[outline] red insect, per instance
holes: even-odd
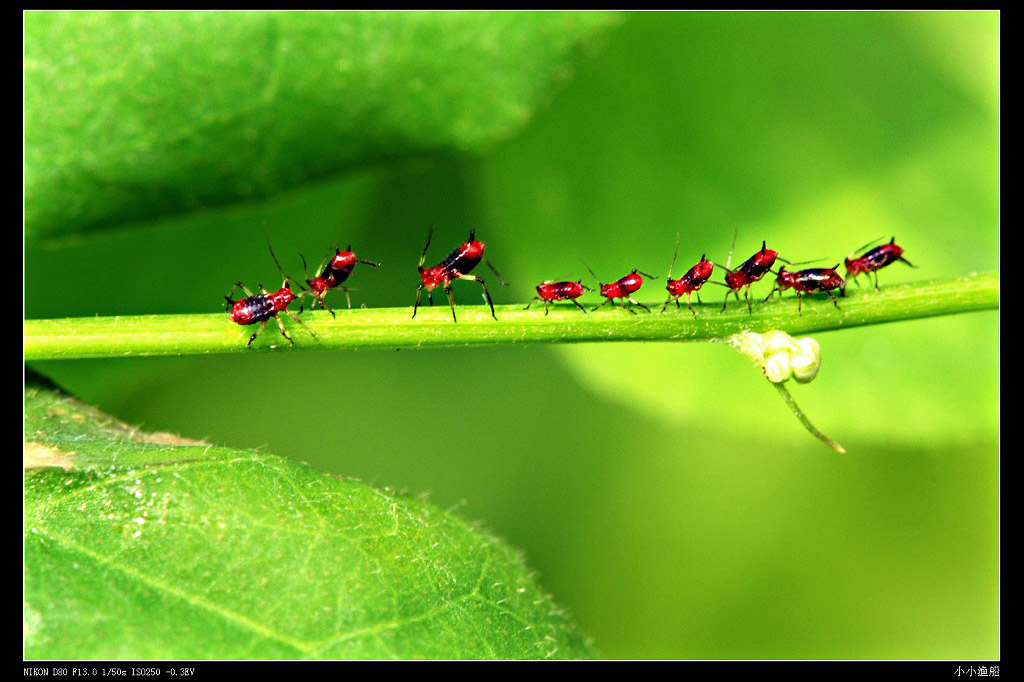
[[[762,241],[762,248],[741,265],[734,272],[726,265],[725,285],[729,290],[723,303],[722,312],[726,307],[729,293],[734,294],[739,302],[738,290],[745,289],[745,295],[748,305],[748,313],[753,313],[749,295],[749,289],[752,284],[758,281],[767,273],[778,258],[778,252],[766,249],[766,242]]]
[[[543,301],[545,306],[545,316],[548,315],[548,303],[563,300],[569,300],[580,309],[586,313],[586,309],[575,300],[583,295],[587,291],[593,291],[589,287],[582,285],[580,281],[558,281],[548,280],[535,287],[538,293],[524,309],[529,309],[534,301]]]
[[[277,292],[268,292],[259,284],[260,294],[255,294],[240,281],[236,281],[228,295],[224,297],[226,301],[226,311],[230,311],[230,319],[238,325],[245,326],[260,323],[260,327],[248,340],[247,347],[251,347],[253,341],[264,328],[271,317],[275,318],[279,326],[282,336],[294,345],[294,342],[287,333],[279,314],[283,313],[304,328],[316,340],[316,335],[296,316],[287,310],[288,305],[298,297],[308,294],[304,291],[297,295],[291,291],[289,280],[296,280],[283,272],[268,240],[268,247],[284,279],[282,286]],[[247,297],[237,301],[231,300],[237,288],[241,288]]]
[[[493,303],[483,278],[467,274],[484,259],[485,243],[475,241],[475,230],[471,230],[468,241],[460,246],[438,265],[424,269],[425,256],[432,237],[433,227],[431,227],[418,267],[421,283],[417,289],[413,318],[415,318],[421,299],[422,290],[426,289],[428,293],[428,301],[432,306],[432,291],[439,286],[443,287],[449,301],[453,317],[453,321],[457,322],[454,299],[451,290],[451,281],[457,279],[465,279],[478,282],[482,286],[484,298],[490,307],[492,316],[496,320]],[[493,265],[487,263],[503,285],[507,285]]]
[[[831,268],[814,268],[791,272],[786,271],[784,266],[780,267],[777,277],[776,286],[764,301],[766,301],[772,297],[777,290],[781,294],[785,289],[793,288],[798,298],[798,311],[802,316],[802,294],[812,294],[824,291],[839,310],[838,303],[830,291],[840,289],[840,295],[845,297],[845,281],[839,275],[836,270],[838,263]]]
[[[351,252],[351,244],[343,252],[336,248],[336,254],[327,258],[318,268],[318,274],[312,279],[306,279],[306,283],[309,285],[314,302],[311,307],[315,307],[318,303],[323,308],[327,310],[336,318],[334,311],[325,302],[325,298],[329,291],[335,288],[339,288],[345,292],[348,308],[352,307],[348,288],[341,285],[348,278],[357,263],[363,263],[374,268],[379,267],[379,263],[357,258],[355,254]],[[306,267],[306,260],[300,253],[305,271]]]
[[[594,311],[618,298],[623,299],[621,306],[633,314],[637,313],[626,305],[626,300],[649,311],[647,306],[633,299],[630,295],[640,289],[644,281],[641,276],[656,280],[656,277],[633,268],[631,273],[610,284],[599,283],[600,295],[608,299],[603,303],[591,309]],[[595,279],[599,279],[585,262],[584,263]]]
[[[875,291],[879,291],[877,275],[878,270],[897,261],[901,261],[912,267],[916,267],[903,257],[903,248],[895,244],[894,236],[889,243],[876,247],[857,258],[853,258],[856,252],[868,247],[872,242],[861,247],[849,255],[845,260],[846,273],[847,279],[853,278],[854,282],[859,286],[858,275],[874,273]]]
[[[674,300],[679,309],[679,297],[686,294],[688,308],[696,317],[696,313],[691,304],[691,294],[698,291],[711,276],[713,271],[713,264],[705,259],[706,254],[702,254],[700,261],[679,279],[673,280],[671,276],[678,252],[678,235],[672,263],[667,278],[666,289],[670,295],[663,306],[662,313],[667,307],[668,303]],[[702,301],[697,293],[698,303]]]

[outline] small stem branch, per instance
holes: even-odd
[[[819,430],[812,424],[796,403],[783,383],[773,383],[772,385],[777,389],[785,403],[787,404],[804,427],[813,435],[838,453],[844,453],[847,451],[840,444],[834,441]]]
[[[524,304],[496,306],[497,321],[491,318],[488,306],[458,306],[459,322],[454,324],[447,306],[421,309],[413,320],[411,308],[337,309],[337,320],[324,311],[304,313],[303,320],[318,336],[319,342],[285,317],[294,347],[282,338],[272,321],[247,350],[245,343],[256,327],[238,327],[224,314],[130,316],[26,320],[24,324],[24,360],[254,352],[261,350],[317,350],[489,345],[524,343],[658,340],[663,341],[719,340],[742,331],[764,332],[778,328],[794,335],[865,325],[998,308],[999,274],[989,273],[944,280],[885,286],[877,293],[870,288],[847,287],[847,297],[838,299],[841,311],[825,296],[804,297],[803,314],[798,316],[796,300],[790,296],[755,305],[752,316],[744,305],[733,302],[723,314],[720,299],[703,304],[695,317],[684,307],[677,309],[672,303],[664,313],[659,312],[663,298],[649,304],[654,312],[633,314],[611,305],[586,315],[568,302],[554,305],[546,317],[540,305],[523,311]]]

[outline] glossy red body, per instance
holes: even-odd
[[[840,295],[845,297],[845,281],[839,275],[836,270],[838,263],[833,268],[814,268],[791,272],[785,270],[784,266],[780,268],[776,280],[776,286],[765,300],[769,298],[777,291],[781,292],[790,288],[794,289],[798,298],[798,310],[802,315],[802,294],[826,293],[835,306],[839,308],[838,303],[830,291],[840,289]]]
[[[576,299],[582,296],[589,288],[583,285],[578,281],[558,281],[548,280],[535,287],[538,293],[524,309],[529,309],[534,301],[543,301],[545,306],[545,316],[549,311],[549,303],[559,301],[569,300],[585,314],[586,310]]]
[[[329,263],[327,268],[339,284],[345,281],[354,268],[358,260],[355,254],[348,250],[343,252],[339,250]]]
[[[550,301],[573,300],[580,297],[585,293],[585,289],[580,282],[564,281],[558,282],[546,282],[539,285],[536,288],[539,298],[546,301]]]
[[[713,272],[714,265],[706,259],[706,254],[702,254],[700,261],[695,265],[680,278],[675,280],[671,279],[671,266],[667,280],[666,289],[670,296],[663,305],[662,312],[666,309],[669,302],[675,301],[677,308],[679,307],[679,298],[684,295],[687,297],[687,307],[696,317],[696,312],[693,308],[691,302],[691,295],[699,290],[710,278]],[[673,257],[673,266],[675,261],[675,257]]]
[[[811,294],[845,288],[845,281],[836,270],[837,265],[832,268],[815,268],[792,272],[786,271],[784,266],[780,268],[776,282],[776,290],[781,291],[791,288],[798,292]]]
[[[349,251],[342,252],[338,251],[315,278],[307,281],[316,298],[322,301],[330,289],[337,287],[349,277],[357,262],[355,254]]]
[[[637,313],[626,305],[627,301],[650,312],[650,307],[633,299],[631,295],[642,287],[644,280],[642,275],[654,280],[654,276],[634,269],[631,273],[610,284],[600,284],[600,294],[607,299],[600,306],[596,306],[591,310],[595,310],[607,304],[613,303],[616,298],[624,299],[621,306],[633,314]]]
[[[897,261],[901,261],[912,267],[915,267],[902,256],[904,249],[896,244],[893,237],[889,243],[877,247],[856,258],[847,257],[845,260],[846,274],[847,279],[853,278],[855,282],[857,277],[862,274],[875,273],[875,287],[878,291],[877,270],[887,266]]]
[[[713,264],[702,257],[701,261],[694,266],[685,274],[680,278],[676,280],[668,279],[666,289],[671,295],[677,298],[683,295],[690,294],[699,290],[710,278],[713,272]]]
[[[419,272],[424,288],[430,291],[451,281],[469,273],[477,266],[482,259],[485,249],[485,244],[477,241],[471,241],[463,244],[449,255],[444,261],[433,267],[424,269],[420,268]]]
[[[725,279],[731,290],[736,291],[745,286],[749,286],[758,281],[769,271],[776,261],[778,255],[777,251],[765,249],[767,243],[763,242],[762,249],[756,253],[735,270],[727,273]]]
[[[295,343],[287,333],[279,315],[284,314],[300,325],[316,340],[316,335],[304,325],[300,319],[287,310],[289,304],[298,297],[310,293],[303,290],[298,296],[291,290],[287,277],[278,292],[267,292],[261,288],[261,294],[254,294],[240,282],[236,282],[230,293],[225,298],[230,319],[238,325],[245,326],[260,323],[260,328],[250,336],[246,345],[250,348],[253,341],[263,329],[271,318],[276,320],[283,337],[293,344]],[[238,301],[233,301],[231,297],[239,286],[246,293],[246,297]]]
[[[762,248],[748,259],[735,270],[727,270],[725,277],[725,285],[728,289],[722,308],[724,312],[728,299],[728,295],[733,292],[739,300],[738,291],[742,288],[746,288],[744,296],[748,301],[748,313],[753,311],[749,299],[749,287],[754,283],[760,280],[770,269],[778,258],[778,252],[766,248],[766,242],[762,241]]]
[[[726,284],[729,289],[729,293],[735,292],[753,282],[742,272],[740,270],[727,272],[724,279]]]
[[[379,263],[360,259],[351,250],[350,245],[344,252],[336,248],[336,254],[327,260],[315,278],[305,280],[310,288],[315,307],[317,303],[334,315],[334,311],[325,303],[325,298],[331,290],[339,287],[345,292],[348,305],[351,309],[351,301],[347,288],[341,285],[348,279],[357,263],[364,263],[374,268],[379,267]]]
[[[250,336],[246,345],[250,348],[253,341],[264,328],[269,320],[274,317],[283,337],[294,345],[294,342],[287,333],[280,315],[284,314],[303,327],[315,340],[317,336],[297,317],[287,310],[289,304],[297,298],[307,295],[313,295],[297,280],[284,272],[267,236],[267,243],[269,252],[284,280],[280,289],[275,292],[268,292],[260,285],[260,294],[254,294],[241,281],[236,281],[228,295],[224,297],[231,321],[243,326],[259,323],[260,327]],[[233,301],[232,296],[239,287],[247,296],[239,301]],[[293,282],[302,290],[298,295],[291,290],[289,282]]]
[[[459,279],[466,279],[478,282],[483,290],[484,298],[491,310],[492,318],[496,319],[493,303],[483,278],[469,274],[484,258],[485,244],[475,240],[475,230],[470,231],[469,240],[460,246],[438,265],[428,268],[423,267],[425,256],[431,240],[433,230],[431,227],[418,267],[421,282],[417,289],[416,301],[414,305],[413,318],[415,318],[421,298],[422,291],[426,289],[428,293],[428,300],[432,306],[432,292],[439,286],[443,288],[449,300],[453,321],[457,322],[454,298],[451,291],[451,281]],[[500,281],[504,283],[494,266],[488,263]]]
[[[296,297],[286,282],[282,288],[275,292],[249,296],[233,303],[230,315],[231,320],[237,324],[245,326],[265,321],[285,310]]]
[[[634,272],[612,283],[601,285],[600,290],[600,295],[608,299],[623,298],[627,298],[642,287],[644,280],[638,273]]]

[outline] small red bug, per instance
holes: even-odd
[[[798,298],[798,313],[802,315],[802,294],[812,294],[824,291],[839,310],[838,303],[830,291],[840,289],[840,295],[845,297],[845,281],[839,275],[836,270],[838,263],[831,268],[814,268],[791,272],[786,271],[784,266],[780,267],[777,277],[776,286],[769,294],[765,301],[769,300],[777,290],[781,294],[785,289],[793,288]]]
[[[643,284],[643,280],[641,276],[656,280],[655,276],[633,269],[631,273],[610,284],[599,283],[600,296],[606,297],[606,301],[590,310],[594,311],[611,302],[616,298],[622,298],[622,307],[635,315],[635,311],[626,306],[626,300],[650,312],[650,308],[632,298],[631,294],[639,290]],[[597,277],[588,264],[584,263],[596,281]]]
[[[547,316],[549,303],[562,300],[569,300],[581,310],[586,313],[586,309],[575,300],[583,295],[587,291],[593,291],[580,282],[547,280],[536,287],[538,293],[524,309],[529,309],[534,301],[543,301],[545,306],[545,316]]]
[[[731,253],[726,267],[725,284],[717,283],[729,289],[723,302],[722,312],[726,307],[729,293],[734,294],[739,302],[738,292],[741,288],[745,289],[745,298],[748,304],[748,313],[753,313],[749,295],[750,286],[761,279],[770,269],[778,258],[778,252],[766,249],[766,242],[762,241],[762,248],[741,265],[734,271],[729,269],[728,264],[731,259]]]
[[[468,241],[456,249],[441,263],[430,268],[423,268],[426,253],[431,241],[433,230],[432,226],[428,233],[428,237],[419,262],[418,270],[422,281],[418,288],[412,317],[415,318],[421,299],[422,290],[426,289],[428,293],[428,301],[432,306],[432,291],[439,286],[442,286],[448,298],[453,316],[453,321],[457,322],[454,299],[451,290],[451,281],[457,279],[465,279],[478,282],[482,286],[484,298],[490,307],[492,316],[496,320],[493,303],[483,278],[467,274],[484,258],[485,244],[475,240],[475,230],[471,230]],[[488,265],[503,285],[508,286],[493,265],[487,260]]]
[[[335,248],[336,254],[327,258],[319,267],[316,276],[312,279],[305,279],[311,290],[311,295],[314,300],[311,307],[315,307],[317,303],[323,308],[327,310],[336,318],[334,311],[325,302],[325,298],[329,291],[335,288],[339,288],[345,292],[348,308],[352,307],[348,288],[341,285],[348,278],[357,263],[362,263],[375,268],[380,267],[379,263],[357,258],[355,254],[351,252],[351,245],[348,245],[345,251]],[[305,272],[306,266],[306,261],[303,255],[299,254],[302,259]]]
[[[862,274],[869,274],[873,272],[876,292],[880,290],[878,285],[877,270],[887,266],[897,261],[901,261],[911,267],[916,267],[903,257],[903,248],[895,244],[894,236],[889,243],[874,248],[858,258],[854,258],[856,252],[868,247],[876,240],[859,248],[845,259],[846,275],[847,279],[853,278],[854,282],[859,286],[858,276]]]
[[[679,297],[686,294],[688,308],[696,317],[696,313],[691,304],[691,294],[698,291],[711,276],[713,271],[713,264],[705,259],[707,254],[702,254],[700,261],[679,279],[673,280],[671,276],[678,252],[678,234],[677,237],[675,251],[667,278],[666,290],[670,294],[664,305],[661,312],[665,311],[669,302],[674,300],[679,309]],[[702,301],[697,293],[698,303]]]
[[[245,326],[260,323],[259,329],[251,335],[247,343],[247,349],[264,328],[271,317],[275,318],[279,326],[282,336],[294,345],[294,342],[287,333],[279,314],[284,313],[301,326],[316,340],[317,337],[299,318],[288,311],[287,306],[298,297],[309,293],[304,291],[297,296],[290,288],[289,280],[296,281],[282,270],[268,239],[268,248],[284,279],[282,286],[277,292],[268,292],[259,284],[260,294],[255,294],[241,282],[237,281],[227,296],[225,310],[230,312],[230,319],[238,325]],[[231,300],[237,288],[242,289],[246,297],[237,301]]]

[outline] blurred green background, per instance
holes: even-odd
[[[416,493],[483,525],[522,550],[543,584],[608,658],[793,659],[993,659],[999,657],[998,314],[982,313],[817,334],[825,361],[815,383],[791,390],[813,423],[849,450],[838,456],[806,433],[751,362],[723,346],[708,344],[606,344],[390,352],[256,353],[210,357],[44,362],[33,365],[87,402],[142,428],[287,456],[366,482]],[[93,167],[78,185],[45,164],[56,155],[92,163],[103,144],[40,152],[39,131],[75,125],[66,117],[104,114],[87,92],[60,94],[79,103],[33,116],[34,57],[67,48],[47,38],[69,31],[50,15],[26,15],[27,59],[25,317],[217,312],[233,281],[274,283],[278,276],[261,237],[264,223],[287,268],[299,273],[298,250],[315,262],[338,241],[383,267],[357,268],[350,281],[356,306],[411,306],[418,281],[415,269],[428,225],[437,224],[428,260],[438,261],[474,228],[511,287],[494,289],[495,303],[526,303],[544,278],[587,278],[580,257],[606,282],[636,267],[659,276],[637,298],[659,305],[677,231],[681,235],[676,277],[704,253],[721,264],[738,227],[735,262],[752,254],[764,239],[790,261],[824,258],[829,266],[874,237],[895,237],[917,270],[897,264],[880,272],[881,286],[998,269],[998,13],[742,13],[686,12],[595,16],[581,51],[564,51],[566,65],[544,75],[505,121],[480,135],[401,136],[371,108],[348,123],[350,131],[370,130],[367,145],[337,144],[329,126],[295,158],[347,153],[344,165],[328,158],[280,179],[287,153],[259,170],[266,182],[227,198],[197,188],[218,174],[186,159],[197,193],[179,197],[159,177],[107,182]],[[534,21],[543,45],[589,15],[472,14],[478,26]],[[45,187],[61,184],[71,193],[105,191],[124,212],[46,207]],[[722,290],[708,286],[700,315],[715,315]],[[250,87],[231,69],[210,89]],[[249,168],[246,149],[224,150],[227,165]],[[454,285],[457,301],[479,303],[476,285]],[[476,31],[458,12],[442,19],[452,31]],[[524,48],[498,39],[495,54]],[[403,19],[367,14],[380,25]],[[297,128],[331,119],[321,112]],[[314,106],[290,95],[295,110]],[[431,93],[429,78],[411,89]]]

